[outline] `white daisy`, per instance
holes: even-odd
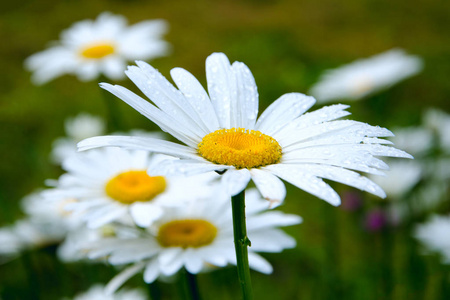
[[[106,293],[103,285],[99,284],[95,284],[87,291],[79,294],[74,297],[73,300],[146,300],[147,298],[146,294],[142,290],[136,289],[123,289],[114,293],[115,294],[110,294]]]
[[[178,205],[186,199],[200,197],[209,192],[208,184],[219,175],[213,174],[205,174],[188,178],[164,176],[148,176],[147,169],[154,171],[152,165],[163,159],[173,159],[162,155],[151,156],[147,151],[129,151],[118,148],[105,148],[78,154],[70,157],[62,163],[62,168],[68,172],[61,176],[55,189],[46,192],[45,196],[58,202],[61,199],[74,198],[78,200],[64,206],[68,210],[73,211],[75,215],[79,215],[92,228],[99,227],[113,221],[129,222],[132,218],[138,226],[147,226],[163,214],[164,207]]]
[[[13,257],[19,254],[23,250],[24,246],[22,240],[16,235],[15,231],[14,226],[9,226],[0,228],[0,263],[2,263],[4,258]]]
[[[66,119],[64,124],[66,136],[57,139],[53,142],[53,146],[51,156],[52,161],[59,164],[68,157],[76,153],[76,143],[89,137],[105,134],[105,123],[103,119],[97,116],[94,116],[87,113],[81,113],[76,116]]]
[[[350,100],[358,100],[368,95],[391,86],[398,82],[416,74],[422,70],[422,61],[419,57],[408,55],[402,49],[393,49],[366,59],[360,59],[336,69],[328,70],[322,76],[319,80],[309,91],[320,103],[343,99]]]
[[[346,105],[329,106],[310,113],[304,114],[315,102],[314,98],[297,93],[285,94],[268,107],[258,119],[258,96],[256,84],[250,70],[242,63],[236,62],[231,65],[223,53],[214,53],[206,59],[206,68],[209,96],[197,80],[184,69],[176,68],[170,72],[179,89],[174,88],[159,72],[144,62],[137,62],[138,66],[130,66],[125,74],[153,101],[154,105],[121,86],[102,83],[102,87],[120,98],[187,146],[149,138],[109,136],[91,138],[78,143],[81,150],[105,146],[116,146],[153,151],[181,158],[160,164],[157,170],[172,174],[191,174],[217,170],[226,171],[222,177],[233,196],[243,190],[251,178],[266,199],[279,204],[285,198],[286,190],[280,178],[334,205],[341,203],[339,196],[322,178],[337,181],[385,198],[385,193],[377,185],[353,170],[376,174],[384,174],[378,169],[388,169],[387,165],[373,156],[412,157],[405,152],[382,145],[391,143],[377,137],[392,136],[391,132],[386,129],[350,120],[335,120],[349,114]]]
[[[439,252],[442,256],[443,263],[450,264],[450,216],[443,216],[433,215],[429,221],[423,224],[416,226],[413,236],[421,242],[429,252]]]
[[[424,112],[423,119],[424,125],[428,128],[437,132],[439,146],[444,153],[450,154],[450,114],[442,110],[435,108],[429,108]]]
[[[112,79],[121,79],[126,66],[126,62],[138,59],[149,59],[165,55],[168,51],[168,44],[160,38],[167,30],[167,23],[163,20],[144,21],[131,26],[127,26],[127,20],[122,16],[105,12],[99,15],[96,20],[84,20],[76,23],[61,33],[60,42],[56,42],[48,49],[30,56],[25,62],[26,68],[33,72],[32,81],[36,84],[42,84],[64,74],[73,74],[83,81],[93,80],[101,73]]]
[[[126,239],[114,238],[96,241],[89,246],[89,257],[96,258],[108,256],[108,261],[114,265],[132,264],[113,279],[108,285],[108,290],[113,291],[129,278],[138,272],[144,269],[144,280],[148,283],[152,282],[160,276],[171,276],[184,267],[192,274],[196,274],[210,266],[223,267],[229,264],[237,265],[233,239],[233,228],[230,198],[222,190],[218,190],[207,199],[191,201],[188,205],[167,210],[165,215],[144,231],[135,229],[135,237]],[[295,240],[276,227],[298,224],[302,219],[295,215],[289,215],[276,211],[267,212],[268,202],[261,198],[257,190],[249,190],[246,196],[246,212],[248,236],[251,241],[251,246],[249,250],[249,264],[252,269],[267,274],[272,272],[272,266],[255,252],[280,252],[284,249],[295,247]]]
[[[0,229],[0,255],[10,255],[17,254],[27,249],[31,249],[43,247],[54,244],[60,243],[66,236],[69,231],[77,227],[81,224],[79,219],[63,210],[63,206],[68,201],[61,201],[59,206],[52,205],[45,200],[41,192],[37,191],[25,197],[24,197],[21,204],[23,209],[26,214],[25,218],[18,220],[13,224],[7,227]]]
[[[414,161],[395,161],[390,164],[390,169],[386,172],[386,176],[370,176],[370,178],[382,188],[386,193],[389,198],[394,199],[399,199],[405,196],[419,181],[422,177],[423,172],[422,167],[418,162]]]

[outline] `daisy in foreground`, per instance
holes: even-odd
[[[315,85],[311,88],[310,93],[321,103],[342,99],[351,100],[358,100],[368,95],[389,87],[399,82],[420,72],[422,68],[422,61],[419,57],[406,54],[402,49],[393,49],[366,59],[361,59],[333,70],[327,70]]]
[[[127,20],[122,16],[105,12],[99,15],[96,20],[84,20],[76,23],[70,28],[61,33],[60,42],[56,42],[48,49],[30,56],[25,62],[25,67],[33,72],[32,81],[36,84],[42,84],[52,80],[64,74],[75,74],[79,80],[86,81],[93,80],[101,73],[112,79],[122,79],[126,66],[126,62],[138,59],[150,59],[166,55],[168,51],[168,44],[160,38],[167,30],[167,25],[165,21],[161,20],[144,21],[131,26],[127,26]]]
[[[96,228],[114,221],[126,223],[133,222],[139,226],[147,227],[155,220],[163,215],[165,208],[182,204],[186,199],[209,196],[212,182],[219,176],[213,173],[189,177],[151,176],[147,175],[147,169],[153,170],[153,165],[162,159],[174,159],[163,155],[151,155],[145,151],[129,151],[118,148],[104,148],[82,153],[72,156],[63,162],[62,167],[68,172],[62,175],[58,181],[55,188],[44,193],[46,198],[57,203],[63,202],[67,199],[77,199],[71,203],[65,203],[64,209],[70,211],[87,223],[89,228]]]
[[[375,156],[412,157],[403,151],[385,145],[391,142],[377,137],[393,136],[389,130],[350,120],[336,120],[349,114],[346,110],[347,105],[336,105],[322,108],[310,113],[305,113],[315,102],[315,98],[298,93],[285,94],[269,106],[258,118],[258,94],[254,78],[245,64],[238,62],[231,64],[223,53],[214,53],[206,59],[206,70],[209,96],[196,78],[184,69],[176,68],[170,72],[179,90],[174,87],[156,70],[146,63],[138,61],[136,66],[130,66],[126,72],[128,76],[154,104],[147,101],[123,87],[102,83],[102,87],[119,97],[185,145],[151,138],[108,136],[90,138],[78,143],[80,150],[106,146],[115,146],[145,150],[170,155],[181,159],[163,162],[154,169],[165,174],[192,174],[213,171],[224,172],[221,179],[233,196],[243,191],[251,179],[264,197],[275,204],[281,203],[286,196],[286,189],[280,178],[334,205],[340,205],[340,197],[322,178],[343,183],[385,198],[383,190],[377,185],[355,171],[378,174],[389,167]]]
[[[129,228],[129,233],[134,229],[135,237],[125,238],[111,238],[97,241],[91,244],[87,249],[89,257],[93,259],[107,257],[109,262],[114,265],[121,265],[132,264],[110,281],[106,288],[107,292],[113,292],[132,276],[144,269],[144,282],[151,283],[160,276],[171,276],[184,267],[190,274],[196,274],[202,271],[232,264],[236,265],[236,256],[234,251],[232,218],[230,197],[223,193],[220,186],[214,195],[214,199],[195,200],[184,206],[175,207],[167,210],[165,215],[144,231],[136,228]],[[252,269],[267,274],[272,273],[272,265],[255,252],[267,252],[278,253],[284,249],[296,247],[295,240],[276,227],[293,225],[301,222],[301,217],[294,215],[283,214],[279,211],[267,211],[268,204],[255,189],[246,191],[247,216],[247,223],[248,235],[252,242],[249,252],[249,262]]]

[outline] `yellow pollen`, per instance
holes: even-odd
[[[88,46],[81,50],[81,56],[88,59],[99,59],[114,53],[115,49],[113,45],[109,43],[96,43],[98,44],[93,44]]]
[[[132,170],[120,174],[109,180],[105,187],[106,194],[113,199],[122,203],[129,204],[139,201],[143,202],[152,200],[153,198],[164,191],[166,187],[166,179],[162,176],[154,176],[156,177],[149,176],[145,170]]]
[[[160,245],[164,247],[168,247],[197,248],[211,244],[217,235],[217,228],[208,221],[199,219],[188,219],[184,220],[175,220],[162,225],[159,230],[157,238]]]
[[[216,164],[231,165],[239,169],[245,168],[249,169],[278,163],[282,155],[282,148],[275,139],[258,131],[250,130],[242,128],[233,128],[229,129],[220,129],[206,135],[198,145],[198,153],[204,158]]]

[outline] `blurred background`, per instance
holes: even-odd
[[[261,1],[171,1],[91,1],[1,1],[0,8],[0,156],[0,226],[7,226],[23,216],[19,200],[37,188],[45,187],[44,180],[62,175],[62,170],[49,161],[53,140],[64,135],[64,119],[85,112],[108,119],[103,90],[99,88],[97,80],[83,83],[70,75],[63,76],[41,86],[33,85],[23,63],[27,57],[46,48],[50,41],[58,40],[60,32],[79,20],[94,19],[102,12],[107,11],[125,16],[131,24],[150,19],[162,18],[168,21],[170,28],[164,39],[173,46],[169,56],[153,59],[150,63],[168,78],[171,67],[187,68],[205,86],[205,58],[213,52],[225,52],[231,61],[242,61],[249,67],[255,78],[260,97],[260,112],[281,95],[290,92],[307,93],[325,69],[330,69],[398,47],[423,59],[424,67],[421,73],[389,88],[354,102],[339,101],[350,105],[351,119],[392,129],[423,125],[423,113],[432,107],[450,113],[448,80],[450,72],[450,2],[441,0],[397,1],[385,0]],[[437,204],[403,218],[391,216],[391,196],[383,200],[338,184],[331,184],[343,197],[344,205],[336,208],[288,185],[288,195],[281,211],[302,215],[305,223],[285,229],[297,239],[297,247],[278,254],[264,255],[274,266],[274,273],[269,276],[253,272],[252,276],[256,299],[450,299],[450,266],[442,264],[439,254],[423,255],[423,246],[412,237],[415,226],[427,220],[432,213],[449,214],[448,177]],[[105,265],[64,264],[54,258],[55,247],[51,245],[0,264],[0,299],[61,299],[85,290],[94,282],[106,283],[117,271]],[[198,276],[200,291],[204,299],[238,299],[239,293],[234,267]],[[156,126],[127,105],[117,99],[117,107],[123,119],[123,130],[137,129],[158,130]],[[423,186],[437,179],[424,177],[396,202],[415,198]],[[171,284],[160,283],[162,299],[178,299],[179,295]],[[434,162],[441,158],[448,159],[449,151],[432,149],[427,156],[427,161]],[[145,286],[140,275],[128,282],[127,286]],[[115,82],[137,92],[130,80]],[[421,197],[427,198],[426,192],[421,192]]]

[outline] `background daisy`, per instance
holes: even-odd
[[[420,72],[423,66],[423,62],[419,57],[406,54],[402,49],[393,49],[366,59],[360,59],[348,64],[332,70],[328,70],[324,73],[316,84],[311,87],[310,92],[320,103],[329,102],[335,100],[358,100],[368,95],[389,87],[399,82]]]
[[[46,192],[45,196],[56,205],[63,199],[77,199],[72,203],[67,204],[64,208],[85,220],[88,226],[93,228],[101,226],[113,221],[128,222],[132,220],[140,226],[147,226],[164,214],[164,207],[181,205],[189,198],[201,197],[209,192],[208,184],[216,178],[217,174],[209,174],[188,178],[181,177],[151,176],[147,175],[147,169],[159,172],[153,169],[158,160],[173,159],[160,155],[152,157],[147,151],[129,151],[118,148],[104,148],[72,156],[63,162],[62,167],[68,172],[61,176],[55,188]]]
[[[160,38],[167,30],[167,23],[163,20],[144,21],[128,27],[125,17],[105,12],[98,16],[96,20],[85,20],[77,22],[61,33],[60,41],[54,43],[48,49],[30,56],[25,62],[26,68],[33,72],[32,81],[36,84],[42,84],[64,74],[72,74],[77,76],[79,80],[86,81],[92,80],[102,74],[113,80],[121,79],[126,66],[126,62],[138,59],[149,59],[166,55],[170,46]]]
[[[144,281],[148,283],[152,282],[160,276],[170,276],[184,268],[193,275],[211,267],[223,267],[229,264],[236,264],[236,258],[233,239],[233,232],[231,206],[230,198],[218,186],[215,193],[210,194],[208,198],[190,201],[187,206],[176,207],[166,210],[166,214],[154,223],[144,231],[135,230],[135,237],[126,239],[114,238],[99,240],[90,244],[87,248],[89,257],[94,259],[107,256],[110,263],[114,265],[132,264],[113,279],[108,285],[108,291],[114,291],[129,278],[144,269]],[[266,212],[269,203],[260,197],[259,193],[255,190],[249,190],[246,195],[248,235],[252,244],[249,250],[249,262],[252,269],[267,274],[272,273],[272,267],[269,262],[255,252],[279,252],[295,246],[295,240],[277,228],[301,223],[301,218],[295,215],[284,214],[279,211]]]

